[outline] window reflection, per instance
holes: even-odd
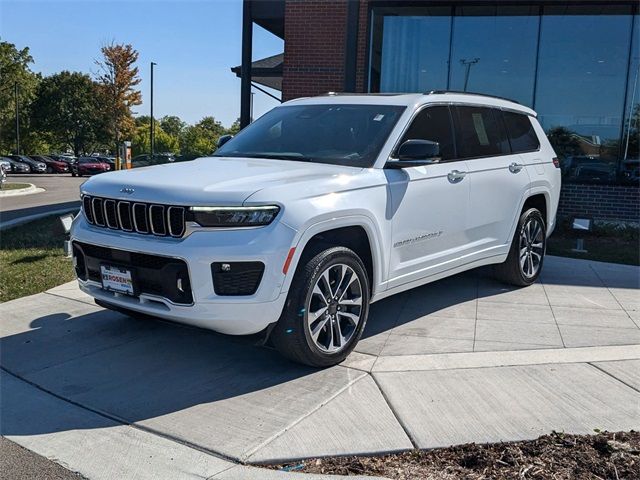
[[[447,89],[447,79],[451,21],[451,16],[435,15],[431,16],[385,16],[383,22],[383,30],[380,89],[385,92],[424,92],[435,89]],[[439,9],[432,9],[433,13],[441,13],[450,11]]]
[[[576,182],[638,183],[640,174],[639,146],[640,112],[640,43],[637,7],[602,3],[587,5],[501,6],[381,7],[373,10],[369,87],[372,92],[424,92],[433,89],[466,90],[511,98],[534,108],[561,161],[565,181]]]
[[[479,92],[507,97],[529,106],[533,105],[533,92],[535,77],[535,63],[539,21],[539,7],[457,7],[453,25],[453,36],[450,79],[450,89],[462,91]]]
[[[539,119],[560,158],[562,169],[567,180],[609,182],[616,180],[622,124],[623,108],[627,79],[627,71],[631,29],[630,6],[626,15],[609,15],[583,14],[583,7],[545,7],[541,23],[538,75],[535,104]]]

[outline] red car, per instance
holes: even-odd
[[[47,173],[69,173],[69,165],[66,163],[61,161],[55,160],[47,156],[35,155],[37,156],[30,156],[33,160],[41,162],[46,164],[47,168]]]
[[[98,158],[94,157],[81,157],[75,162],[71,166],[71,170],[72,176],[92,175],[106,172],[110,170],[109,164],[101,162]]]

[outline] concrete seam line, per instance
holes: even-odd
[[[613,293],[609,287],[590,262],[589,268],[593,271],[597,278],[601,281],[602,285],[606,288],[610,295],[614,298],[616,302],[620,307],[627,315],[636,326],[636,327],[640,328],[640,325],[636,321],[629,313],[626,308],[622,305],[618,299]]]
[[[553,317],[554,319],[555,324],[560,337],[562,344],[563,347],[566,348],[566,345],[559,325],[555,314],[553,306],[552,306],[545,287],[544,283],[541,281],[540,283],[541,285],[546,298]]]
[[[382,388],[373,372],[372,371],[371,376],[376,386],[380,392],[383,398],[393,415],[396,420],[403,430],[405,434],[411,443],[414,449],[419,449],[417,441],[411,434],[409,430],[407,425],[403,422],[398,413],[395,409],[392,403]]]
[[[532,365],[545,365],[610,361],[640,359],[640,345],[635,344],[627,345],[578,347],[569,348],[490,352],[469,352],[423,355],[412,355],[388,357],[381,357],[383,362],[387,359],[394,359],[404,360],[411,359],[413,364],[420,362],[421,358],[436,360],[435,364],[410,368],[378,367],[373,373],[393,372],[457,370]],[[605,359],[581,358],[572,358],[573,353],[582,353],[592,351],[596,354],[605,352]],[[562,358],[556,360],[544,358],[536,359],[535,356],[541,354],[545,356],[559,354]],[[474,359],[467,362],[457,363],[457,358],[468,359]],[[619,351],[633,350],[633,352],[620,355]],[[473,362],[478,362],[478,358],[485,359],[474,366]],[[448,364],[442,366],[443,362]]]
[[[367,376],[368,372],[362,372],[362,374],[348,382],[346,385],[339,389],[331,396],[314,407],[309,411],[293,421],[280,431],[274,434],[253,448],[249,450],[240,456],[240,460],[243,462],[248,461],[251,456],[281,436],[289,430],[316,412],[336,398],[342,393],[359,381]]]
[[[400,308],[393,326],[391,327],[387,333],[387,335],[378,355],[376,355],[376,358],[371,368],[371,372],[373,372],[377,363],[383,352],[387,344],[392,331],[397,326],[399,319],[404,311],[410,297],[410,291],[399,294],[404,296],[404,301]]]
[[[151,428],[127,421],[127,420],[116,415],[91,407],[82,404],[73,400],[66,398],[35,383],[11,371],[0,364],[0,370],[29,385],[58,399],[123,425],[163,438],[219,459],[236,464],[240,463],[238,460],[215,451],[205,448],[201,446],[164,433]]]
[[[616,377],[616,376],[600,367],[590,362],[587,362],[587,364],[619,382],[633,390],[638,393],[640,393],[640,389],[639,389],[620,379]]]
[[[103,308],[92,302],[86,301],[68,297],[55,293],[53,293],[48,290],[44,292],[41,292],[58,298],[73,301],[98,308]]]

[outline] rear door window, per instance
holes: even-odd
[[[427,140],[439,143],[441,160],[446,161],[451,160],[455,158],[455,148],[449,107],[445,106],[435,106],[425,108],[417,114],[410,126],[403,137],[400,145],[408,140]]]
[[[514,153],[522,153],[539,150],[540,145],[539,141],[532,124],[530,118],[526,115],[513,112],[503,111],[502,113],[509,137],[511,147]]]
[[[486,107],[464,106],[453,106],[456,129],[456,141],[458,157],[463,159],[505,155],[511,154],[506,132],[503,125],[494,109]]]

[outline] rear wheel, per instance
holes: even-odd
[[[53,173],[53,171],[52,167],[47,167],[46,172],[49,174]]]
[[[327,367],[341,362],[354,348],[361,336],[367,320],[369,303],[369,290],[368,279],[364,265],[358,256],[351,250],[344,247],[332,247],[319,253],[297,270],[282,314],[272,333],[271,338],[278,351],[286,357],[297,362],[318,367]]]
[[[515,233],[508,256],[505,262],[495,267],[496,276],[503,281],[518,286],[527,286],[533,284],[537,279],[542,269],[546,247],[546,227],[543,215],[537,208],[531,208],[522,213]]]

